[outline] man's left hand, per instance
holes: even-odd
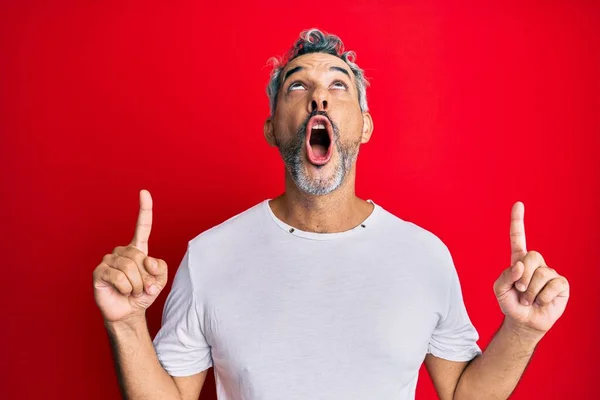
[[[553,325],[564,312],[569,296],[569,284],[566,278],[560,275],[546,264],[541,254],[535,251],[527,251],[524,224],[524,205],[520,201],[513,205],[511,216],[510,232],[511,242],[511,266],[503,272],[494,284],[494,290],[501,309],[506,317],[506,321],[521,331],[537,335],[541,338]]]

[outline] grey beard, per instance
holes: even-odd
[[[298,188],[304,192],[311,195],[326,195],[337,189],[343,182],[347,173],[352,167],[357,158],[359,151],[359,143],[345,145],[340,142],[339,128],[330,120],[333,130],[333,142],[329,145],[335,145],[341,160],[335,167],[333,175],[328,179],[311,179],[304,171],[302,159],[302,150],[305,145],[306,135],[306,127],[310,118],[315,115],[324,115],[328,118],[324,112],[313,112],[300,127],[296,136],[290,142],[284,143],[278,143],[278,147],[286,167]],[[316,166],[316,168],[322,168],[322,166]]]

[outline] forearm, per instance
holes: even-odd
[[[507,399],[514,390],[533,354],[534,350],[542,335],[520,331],[505,321],[482,355],[471,362],[461,376],[456,389],[454,399],[458,400],[475,399]]]
[[[142,399],[146,400],[157,399],[179,400],[181,397],[171,376],[163,369],[158,360],[145,320],[139,320],[129,324],[106,324],[113,352],[119,382],[124,398],[129,399]]]

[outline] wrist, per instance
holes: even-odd
[[[104,323],[105,327],[109,333],[109,334],[117,336],[126,335],[137,335],[142,332],[147,331],[147,325],[146,321],[145,314],[133,316],[121,320],[115,321],[109,321],[105,320]]]
[[[532,353],[533,351],[546,332],[541,331],[524,326],[508,318],[505,318],[501,328],[502,331],[511,336],[524,348],[530,349]]]

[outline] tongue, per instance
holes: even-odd
[[[317,157],[320,158],[325,157],[327,153],[327,148],[323,145],[317,144],[313,144],[312,146],[311,144],[313,154]]]

